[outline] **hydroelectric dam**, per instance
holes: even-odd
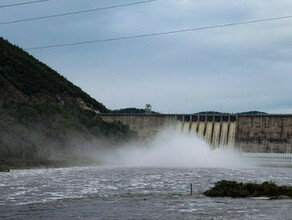
[[[172,126],[181,131],[192,133],[203,139],[214,149],[224,147],[236,149],[247,157],[256,159],[264,163],[280,163],[287,164],[292,166],[292,115],[276,114],[250,115],[221,114],[217,115],[205,114],[207,115],[199,114],[118,114],[109,113],[99,115],[104,121],[111,122],[119,122],[130,127],[132,130],[136,131],[140,139],[146,139],[152,137],[164,128]]]

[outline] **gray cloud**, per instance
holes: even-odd
[[[258,109],[262,111],[288,113],[292,111],[291,88],[292,77],[290,61],[292,57],[291,19],[263,23],[157,37],[55,49],[30,52],[35,56],[55,69],[110,108],[119,108],[132,106],[143,107],[147,103],[151,103],[155,110],[166,112],[195,112],[203,110],[214,110],[234,112]],[[255,1],[251,0],[218,0],[214,1],[196,0],[161,0],[160,2],[63,18],[4,26],[0,26],[0,33],[12,42],[24,47],[91,40],[188,28],[289,15],[292,7],[292,2],[287,0],[274,1],[270,0]],[[0,21],[6,21],[15,19],[119,4],[132,1],[109,0],[105,1],[75,0],[77,1],[66,0],[23,7],[1,10]]]

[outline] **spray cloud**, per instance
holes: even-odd
[[[141,143],[137,142],[122,146],[115,150],[105,155],[106,165],[141,167],[201,167],[218,168],[216,167],[227,168],[241,167],[245,166],[244,162],[241,159],[240,154],[229,148],[223,147],[213,150],[211,150],[208,144],[193,133],[183,132],[179,132],[172,128],[168,128],[159,133],[150,141],[146,143]]]

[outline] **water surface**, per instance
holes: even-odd
[[[243,181],[243,182],[256,181],[260,183],[264,181],[272,181],[281,185],[292,185],[292,169],[276,168],[217,169],[205,168],[125,168],[103,167],[72,167],[74,168],[44,169],[13,171],[9,173],[0,173],[0,219],[35,219],[39,218],[56,219],[75,219],[80,218],[97,219],[204,219],[292,219],[292,200],[287,199],[281,200],[269,200],[265,198],[253,199],[207,198],[201,194],[217,181],[224,179]],[[190,196],[189,183],[193,183],[195,195]]]

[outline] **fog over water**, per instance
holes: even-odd
[[[208,144],[194,133],[180,132],[172,128],[168,128],[159,133],[150,141],[146,143],[141,143],[137,142],[122,146],[116,150],[107,154],[105,157],[105,161],[106,165],[137,167],[190,167],[223,168],[246,167],[247,165],[242,161],[239,153],[227,147],[222,146],[218,149],[212,150]]]

